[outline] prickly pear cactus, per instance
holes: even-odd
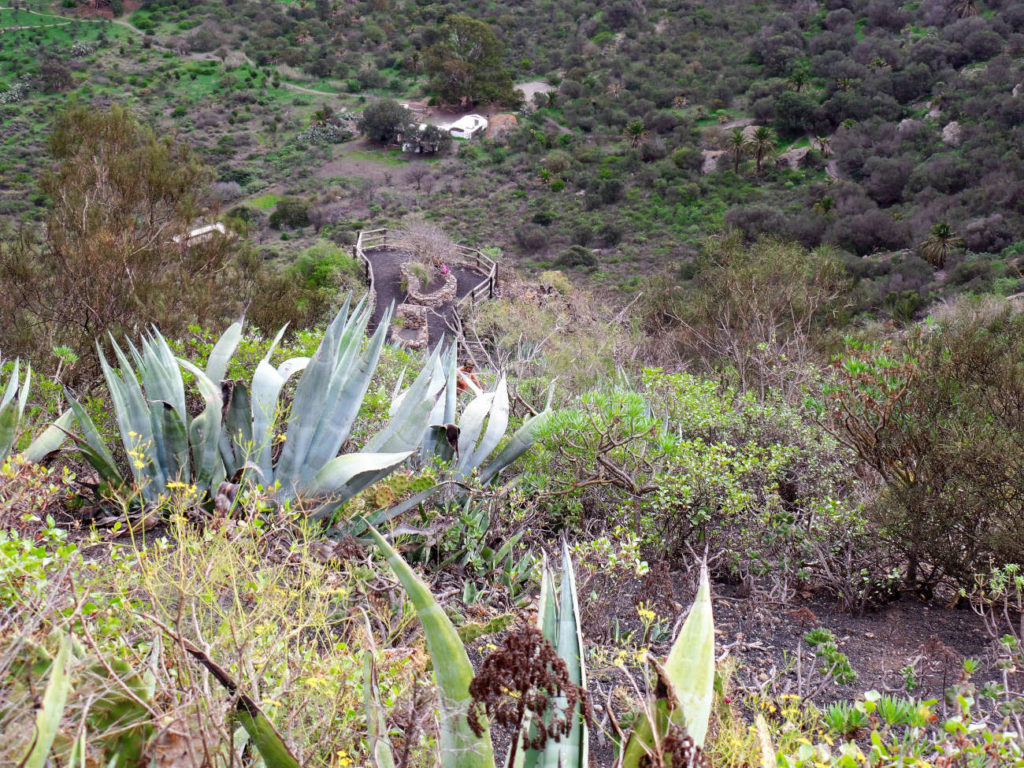
[[[395,494],[391,487],[382,484],[375,489],[374,494],[374,502],[377,508],[382,508],[390,506],[394,500]]]

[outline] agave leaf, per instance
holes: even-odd
[[[25,459],[37,463],[44,460],[59,449],[67,437],[67,430],[70,429],[75,419],[73,411],[68,409],[33,441],[24,452]]]
[[[713,699],[713,690],[715,663],[714,629],[708,572],[705,563],[702,567],[700,584],[696,597],[685,622],[659,674],[664,674],[667,685],[672,690],[665,695],[675,697],[675,701],[657,700],[647,711],[654,711],[661,742],[666,734],[669,718],[677,725],[684,727],[697,746],[702,747],[706,737]],[[655,741],[649,715],[645,711],[640,716],[624,750],[622,765],[626,768],[637,768],[648,753],[654,750]]]
[[[506,379],[503,374],[491,396],[486,429],[478,444],[474,447],[473,443],[467,442],[465,450],[468,456],[460,465],[463,469],[464,473],[468,474],[481,465],[498,445],[504,436],[508,425],[509,413],[509,403]]]
[[[189,428],[194,462],[194,481],[197,486],[204,489],[211,489],[214,479],[223,472],[219,454],[219,442],[222,429],[221,418],[222,401],[220,387],[209,379],[202,370],[186,360],[179,358],[179,364],[195,376],[198,388],[206,403],[204,411],[193,420]]]
[[[10,452],[15,444],[28,395],[31,381],[31,366],[27,366],[24,382],[19,382],[20,368],[20,361],[16,359],[11,376],[0,404],[0,459],[6,457]]]
[[[440,390],[436,384],[434,376],[434,364],[440,353],[439,345],[434,350],[410,387],[403,395],[400,405],[393,413],[387,425],[367,442],[364,450],[373,451],[389,451],[412,450],[421,445],[428,426],[430,414]]]
[[[335,378],[340,382],[336,392],[332,391],[326,404],[326,412],[322,411],[302,473],[302,481],[305,485],[323,465],[337,455],[338,451],[350,433],[352,425],[361,407],[372,376],[377,366],[389,326],[382,322],[371,338],[365,351],[356,358],[369,317],[368,313],[353,330],[355,337],[350,358],[339,363],[339,371]],[[297,401],[295,407],[302,405]]]
[[[9,402],[0,408],[0,459],[5,458],[10,452],[16,441],[20,420],[16,402]]]
[[[67,670],[70,654],[71,643],[68,637],[64,636],[61,641],[61,646],[51,666],[50,677],[43,699],[42,705],[36,716],[35,737],[32,748],[21,764],[25,768],[42,768],[47,763],[50,751],[58,731],[71,685],[71,680]]]
[[[435,362],[432,380],[432,386],[443,392],[443,396],[435,402],[428,420],[429,426],[424,435],[422,447],[424,457],[436,454],[442,455],[442,461],[451,462],[451,448],[437,431],[438,427],[455,422],[455,407],[457,400],[454,378],[448,374],[454,372],[454,368],[448,364],[452,358],[450,351]],[[399,406],[401,397],[392,403],[392,412]]]
[[[286,381],[275,368],[265,361],[261,361],[257,366],[252,383],[252,438],[254,442],[255,462],[259,467],[264,478],[265,485],[269,486],[273,483],[274,471],[272,460],[272,444],[277,413],[278,396]]]
[[[205,371],[206,375],[210,380],[218,383],[224,379],[228,364],[242,336],[243,325],[242,321],[236,321],[225,331],[217,342],[210,354]]]
[[[563,570],[557,618],[557,637],[556,650],[559,657],[565,661],[571,682],[582,687],[587,685],[583,659],[583,644],[573,565],[567,544],[563,540],[562,565]],[[581,715],[581,707],[577,703],[571,715],[573,724],[570,733],[560,741],[549,741],[546,746],[542,764],[546,768],[588,768],[588,735],[586,725]],[[556,697],[554,705],[563,712],[568,703],[564,697]]]
[[[82,450],[89,462],[102,478],[112,483],[122,483],[124,479],[113,457],[104,442],[91,418],[82,405],[65,390],[65,396],[77,421],[82,434],[87,450]]]
[[[526,452],[534,443],[537,433],[551,417],[552,411],[547,409],[527,420],[513,435],[508,443],[497,456],[481,469],[479,476],[480,482],[485,485],[489,483],[505,468],[511,464]]]
[[[708,570],[705,564],[702,568],[700,584],[695,601],[679,635],[672,647],[664,665],[680,702],[688,733],[698,747],[703,747],[707,732],[712,707],[715,666],[714,629]]]
[[[236,716],[249,735],[250,739],[259,752],[267,768],[300,768],[299,764],[264,713],[256,706],[251,711],[240,705],[236,712]]]
[[[153,403],[154,420],[161,419],[162,445],[162,462],[169,480],[178,480],[189,476],[189,446],[186,426],[171,404],[163,401]]]
[[[462,457],[457,465],[461,469],[465,467],[473,452],[483,428],[486,419],[494,400],[494,392],[487,392],[476,397],[465,407],[459,421],[460,433],[460,448]]]
[[[445,768],[494,768],[494,759],[488,729],[479,737],[472,732],[465,718],[471,699],[468,688],[473,676],[473,670],[465,648],[456,630],[427,587],[402,557],[372,526],[370,533],[386,557],[390,566],[407,593],[422,624],[438,685],[441,691],[441,760]]]
[[[319,423],[326,409],[330,409],[328,398],[333,386],[338,385],[338,360],[354,352],[362,340],[361,334],[357,336],[353,328],[363,320],[363,302],[359,303],[351,316],[346,316],[349,302],[347,298],[342,308],[332,321],[311,360],[300,377],[287,427],[287,438],[276,469],[276,477],[285,488],[286,493],[293,494],[300,488],[302,474]]]
[[[291,358],[283,362],[277,369],[282,378],[287,381],[293,374],[304,370],[312,359],[308,357],[297,357]]]
[[[369,750],[373,768],[395,768],[394,758],[387,734],[387,727],[382,704],[380,700],[379,689],[372,651],[365,651],[364,656],[364,703],[368,728],[368,734]]]
[[[165,487],[167,478],[153,459],[155,440],[148,405],[128,360],[116,343],[111,340],[121,368],[121,373],[114,370],[108,363],[102,350],[98,345],[101,365],[113,403],[121,439],[135,480],[147,501],[152,500],[156,492]],[[139,453],[145,453],[144,459]]]
[[[388,474],[412,455],[412,451],[392,453],[355,453],[339,456],[324,465],[314,478],[309,492],[316,495],[330,495],[330,501],[311,515],[313,519],[322,518],[335,509],[342,503]]]
[[[541,580],[541,588],[537,606],[538,626],[543,636],[555,647],[557,643],[558,625],[557,621],[558,611],[558,603],[553,574],[547,563],[545,555]],[[537,768],[545,756],[545,752],[538,750],[517,748],[514,763],[510,768]],[[537,727],[533,720],[533,714],[528,710],[521,726],[531,741],[537,736]]]
[[[2,398],[0,398],[0,406],[5,406],[11,403],[17,392],[20,381],[20,359],[16,359],[13,368],[11,377],[8,382]]]
[[[173,353],[162,335],[155,328],[152,335],[144,337],[142,342],[143,350],[138,368],[144,387],[147,399],[151,401],[160,400],[167,402],[174,408],[183,424],[187,423],[188,415],[185,402],[185,386],[181,372]]]
[[[232,475],[245,464],[252,445],[252,407],[248,388],[242,380],[232,382],[222,382],[221,395],[224,405],[222,417],[224,423],[219,442],[219,449],[228,475]]]
[[[457,375],[457,343],[453,343],[449,350],[447,358],[444,362],[445,380],[445,389],[443,423],[451,423],[455,422],[458,396]]]

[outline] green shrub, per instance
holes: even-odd
[[[579,267],[592,267],[597,265],[597,258],[591,250],[579,245],[573,245],[561,253],[558,259],[558,263],[562,266],[570,268]]]
[[[281,229],[282,227],[297,228],[308,226],[310,222],[309,216],[310,208],[309,202],[303,199],[290,197],[284,197],[279,200],[270,216],[269,222],[271,229]]]

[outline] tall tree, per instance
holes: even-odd
[[[930,237],[921,244],[921,252],[924,258],[931,263],[938,269],[942,269],[949,254],[962,242],[950,225],[946,222],[939,222],[932,227]]]
[[[194,323],[211,323],[240,312],[240,275],[227,238],[216,236],[190,243],[186,233],[202,209],[200,196],[211,176],[188,147],[139,124],[127,110],[116,106],[104,111],[81,105],[59,112],[48,145],[56,167],[42,177],[40,187],[52,203],[41,243],[27,229],[0,247],[0,335],[7,346],[40,359],[55,346],[66,345],[88,356],[96,340],[103,340],[107,333],[136,333],[152,322],[171,335]]]
[[[772,153],[776,148],[776,143],[774,135],[770,128],[766,126],[759,126],[752,135],[750,140],[751,146],[751,150],[755,156],[756,170],[757,174],[760,175],[764,159]]]
[[[749,143],[742,128],[735,128],[727,138],[726,143],[727,150],[731,153],[733,158],[734,172],[738,174],[739,166],[742,156],[749,150]]]
[[[504,46],[497,38],[489,25],[463,14],[453,14],[447,18],[444,33],[440,41],[427,51],[426,64],[428,72],[432,75],[432,87],[445,102],[468,104],[497,100],[507,103],[516,102],[510,73],[502,65]]]

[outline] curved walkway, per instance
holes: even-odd
[[[407,295],[401,288],[400,266],[411,258],[410,251],[390,249],[373,249],[365,252],[373,267],[376,304],[370,323],[370,331],[374,330],[379,324],[387,307],[403,303]],[[447,335],[451,335],[449,325],[452,321],[455,309],[454,302],[437,309],[428,309],[429,347],[433,347]],[[457,298],[463,298],[487,276],[483,272],[463,266],[453,266],[452,270],[457,280]]]

